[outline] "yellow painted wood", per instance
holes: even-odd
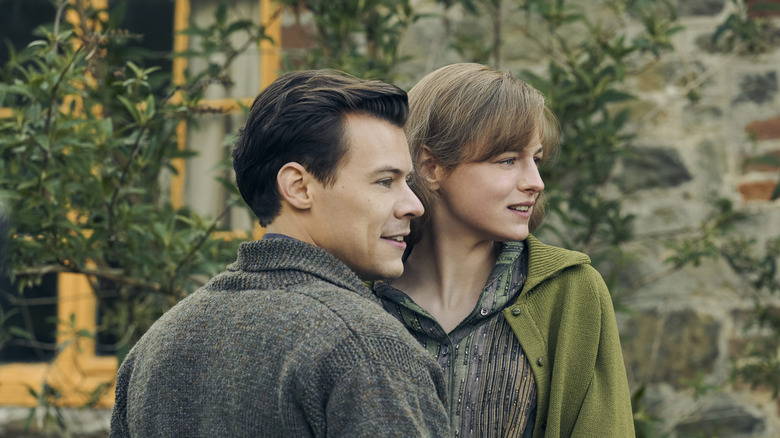
[[[189,37],[180,32],[188,28],[191,10],[190,0],[175,0],[174,25],[174,52],[181,52],[187,50],[189,43]],[[184,190],[186,178],[186,161],[181,158],[172,161],[172,165],[176,172],[171,178],[170,197],[172,206],[176,209],[183,207],[185,203]],[[185,73],[187,66],[187,59],[182,57],[175,57],[173,61],[172,70],[172,76],[174,85],[181,85],[185,83]],[[176,131],[178,150],[185,150],[187,142],[187,123],[183,120],[178,123]],[[174,98],[180,98],[179,93]]]
[[[96,316],[97,300],[86,275],[67,273],[58,274],[58,333],[56,339],[58,347],[62,349],[52,363],[12,363],[0,365],[0,405],[35,406],[39,402],[30,392],[30,388],[39,393],[44,383],[60,392],[61,396],[55,403],[60,406],[81,406],[90,401],[92,392],[99,388],[103,388],[98,398],[97,406],[108,407],[113,406],[115,377],[118,366],[116,356],[95,356],[95,339],[86,337],[77,337],[75,333],[82,329],[94,336],[97,326]],[[74,323],[72,328],[70,324],[72,316]]]
[[[273,82],[278,76],[281,66],[281,6],[276,2],[272,0],[260,0],[260,21],[265,27],[265,34],[270,37],[272,41],[266,40],[261,41],[260,46],[260,89],[262,90]]]

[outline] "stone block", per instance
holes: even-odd
[[[723,437],[748,436],[765,431],[766,427],[766,416],[756,407],[742,403],[727,394],[719,394],[699,401],[695,410],[675,426],[674,430],[679,437],[696,436],[716,436]]]
[[[622,332],[624,357],[627,365],[638,380],[650,383],[666,383],[675,388],[682,389],[686,387],[684,380],[693,378],[699,373],[709,374],[714,371],[715,361],[720,355],[718,340],[723,325],[710,315],[697,313],[692,310],[682,310],[660,315],[655,309],[640,314],[626,323]]]
[[[728,0],[678,0],[677,9],[677,13],[681,16],[714,16],[719,14]]]
[[[728,341],[728,353],[730,357],[736,357],[742,354],[745,350],[749,344],[751,340],[750,338],[733,338]]]
[[[739,94],[732,100],[732,104],[736,105],[745,103],[764,104],[772,102],[777,94],[778,88],[777,73],[773,71],[762,73],[752,73],[744,74],[739,80]]]
[[[698,168],[700,170],[701,176],[699,181],[702,195],[713,200],[719,193],[720,189],[723,184],[723,175],[727,173],[728,169],[728,160],[723,141],[711,139],[705,139],[697,145],[696,153]]]
[[[723,53],[729,51],[729,45],[726,38],[721,38],[715,42],[712,36],[712,32],[707,32],[699,35],[694,38],[694,44],[701,50],[707,53]]]
[[[629,114],[629,120],[634,123],[639,122],[653,114],[656,113],[657,103],[649,100],[641,100],[637,99],[624,102],[616,103],[609,106],[611,112],[616,113],[622,110],[628,110]],[[652,117],[648,125],[654,126],[659,124],[658,117]]]
[[[646,148],[629,147],[630,156],[622,158],[623,172],[615,180],[616,184],[626,193],[632,193],[636,191],[657,188],[669,188],[678,186],[692,179],[690,172],[682,161],[678,152],[671,148],[650,147]]]
[[[654,63],[651,67],[644,69],[636,78],[636,85],[639,90],[647,92],[664,92],[669,85],[673,85],[677,87],[683,88],[690,82],[696,79],[698,75],[706,72],[706,67],[697,61],[694,61],[685,63],[674,60]],[[706,85],[708,81],[705,81],[701,86]]]
[[[682,110],[682,119],[683,125],[688,126],[692,125],[697,127],[707,124],[713,124],[722,123],[724,113],[721,107],[714,105],[702,105],[698,104],[687,106],[683,112]]]
[[[639,90],[647,92],[650,91],[662,91],[666,86],[668,82],[668,72],[665,72],[660,66],[656,66],[653,68],[649,68],[637,76],[637,86]]]

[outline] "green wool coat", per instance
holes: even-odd
[[[590,264],[590,259],[584,254],[543,244],[530,235],[527,240],[529,255],[528,276],[523,289],[515,303],[504,310],[504,314],[521,344],[531,364],[538,390],[538,405],[533,437],[628,438],[635,436],[630,396],[613,306],[608,290],[601,276]]]

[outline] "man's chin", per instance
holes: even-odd
[[[400,277],[403,273],[403,265],[399,262],[399,267],[391,266],[387,266],[382,269],[373,270],[370,272],[366,272],[358,273],[359,278],[364,281],[370,281],[387,280],[394,279]]]

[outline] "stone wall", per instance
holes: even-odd
[[[679,0],[676,7],[685,30],[674,36],[675,53],[663,56],[626,82],[626,87],[639,98],[630,104],[633,130],[639,134],[629,147],[638,152],[618,165],[613,179],[627,212],[636,214],[636,239],[626,246],[638,259],[625,272],[622,281],[630,292],[621,302],[632,311],[617,314],[632,391],[646,387],[642,402],[650,414],[662,419],[660,431],[671,436],[780,437],[780,406],[767,388],[752,389],[738,381],[731,383],[732,359],[753,334],[745,329],[746,317],[752,307],[747,288],[724,260],[706,260],[699,266],[673,270],[663,261],[669,254],[663,242],[694,231],[713,211],[713,199],[728,198],[749,217],[735,232],[761,240],[769,236],[780,236],[780,200],[770,201],[771,193],[780,176],[780,168],[766,165],[743,165],[748,157],[770,153],[780,156],[780,98],[777,91],[780,66],[780,38],[773,39],[774,48],[758,56],[746,56],[714,50],[709,37],[735,6],[728,0]],[[430,18],[417,23],[408,33],[402,52],[413,60],[400,66],[398,84],[407,88],[432,68],[462,60],[446,46],[440,19]],[[543,72],[542,55],[518,27],[534,28],[538,23],[529,22],[521,13],[507,9],[503,17],[504,42],[502,67],[514,71],[524,68]],[[451,26],[469,26],[476,34],[488,32],[489,24],[468,17],[456,10],[450,11]],[[435,1],[420,1],[420,9],[438,14],[442,11]],[[693,102],[686,97],[693,83],[700,98]],[[595,16],[606,12],[582,1]],[[698,395],[693,387],[710,390]]]
[[[657,103],[661,106],[639,130],[641,136],[636,146],[654,158],[624,162],[623,174],[636,190],[627,192],[625,206],[637,215],[638,241],[630,245],[643,256],[631,276],[637,278],[652,276],[667,269],[661,262],[665,252],[659,241],[696,226],[713,210],[710,201],[719,197],[729,198],[750,217],[736,232],[759,239],[780,235],[780,201],[768,201],[778,178],[778,169],[770,166],[744,166],[746,158],[767,153],[780,154],[780,101],[778,97],[779,49],[757,56],[725,55],[709,51],[709,36],[729,11],[730,1],[689,1],[680,3],[681,20],[687,30],[674,38],[679,55],[664,58],[656,68],[635,79],[640,101]],[[746,316],[752,306],[748,289],[722,259],[674,272],[633,292],[625,303],[639,313],[634,317],[621,317],[625,356],[633,388],[647,384],[646,400],[649,410],[665,420],[665,430],[679,436],[780,437],[779,406],[768,389],[752,390],[742,383],[729,381],[734,359],[750,334],[745,330]],[[685,88],[674,82],[687,66],[706,78],[699,89],[701,99],[694,103],[683,98]],[[689,382],[694,381],[722,389],[697,397]]]

